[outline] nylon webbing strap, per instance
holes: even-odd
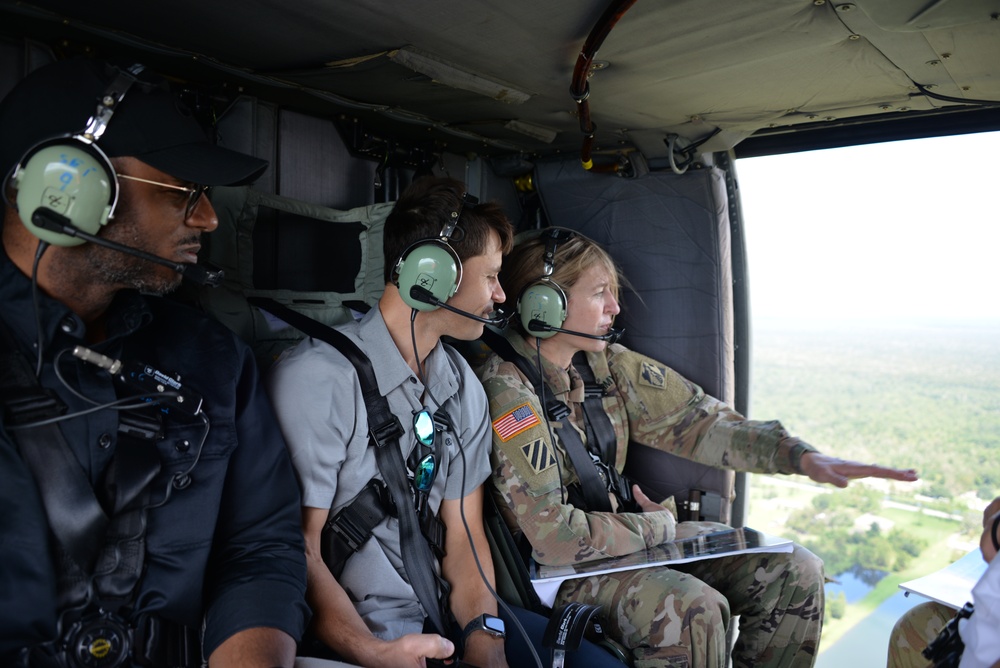
[[[334,515],[329,516],[321,536],[321,552],[324,561],[335,578],[339,578],[347,561],[370,537],[375,527],[388,515],[382,503],[382,494],[385,490],[382,481],[373,478],[352,501]]]
[[[404,462],[397,444],[402,429],[396,419],[397,434],[383,433],[381,440],[373,430],[370,435],[376,446],[376,459],[396,506],[400,523],[401,544],[404,566],[417,596],[438,633],[444,636],[448,636],[438,597],[436,577],[432,564],[432,557],[428,543],[421,535],[417,518],[409,492]],[[373,409],[369,406],[370,415]]]
[[[65,405],[40,385],[27,359],[17,348],[5,325],[0,322],[0,361],[0,399],[3,403],[5,415],[4,419],[22,457],[38,485],[51,530],[69,556],[85,572],[91,573],[104,540],[108,521],[79,462],[72,452],[57,424],[51,424],[19,429],[17,424],[26,424],[65,413]]]
[[[481,338],[485,343],[504,360],[515,364],[518,368],[529,380],[536,389],[536,392],[540,392],[544,382],[539,376],[537,367],[516,351],[510,342],[501,334],[485,326]],[[545,385],[545,410],[551,420],[560,421],[570,413],[569,408],[562,402],[558,400],[549,388]]]
[[[587,359],[585,352],[581,351],[573,357],[573,364],[585,385],[585,398],[583,404],[588,430],[588,437],[593,434],[593,440],[588,439],[589,450],[599,456],[602,462],[611,468],[615,467],[617,455],[617,437],[610,419],[603,407],[602,399],[604,395],[603,389],[596,381],[595,376]]]
[[[554,611],[546,628],[543,638],[543,645],[552,648],[552,668],[563,668],[567,651],[576,651],[586,635],[596,642],[604,638],[604,632],[599,613],[600,607],[596,605],[590,605],[572,602]]]
[[[562,403],[555,399],[554,394],[541,378],[536,367],[528,360],[517,352],[506,338],[488,328],[484,328],[482,339],[502,358],[515,364],[539,392],[544,388],[546,399],[546,411],[550,419],[559,422],[561,426],[559,432],[560,440],[577,474],[587,510],[593,512],[611,512],[612,508],[609,496],[607,483],[603,480],[595,463],[586,448],[579,434],[570,421],[570,410]],[[558,417],[553,414],[555,406],[550,406],[555,401],[562,409]]]
[[[612,511],[607,485],[599,472],[596,464],[585,447],[581,438],[567,417],[562,420],[559,434],[562,442],[580,481],[581,491],[587,506],[586,510],[593,512],[608,512]]]
[[[334,329],[295,311],[269,298],[249,298],[249,302],[272,313],[309,336],[319,339],[333,346],[351,362],[357,370],[364,402],[368,412],[370,443],[374,444],[377,464],[396,506],[399,519],[403,562],[410,583],[429,619],[439,634],[446,636],[447,632],[438,595],[437,579],[429,546],[421,533],[412,500],[401,451],[397,445],[400,436],[404,433],[398,419],[391,411],[385,397],[380,394],[371,362],[349,338]]]

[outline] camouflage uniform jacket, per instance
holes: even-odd
[[[537,393],[516,365],[493,354],[479,371],[489,399],[493,430],[492,466],[495,495],[511,529],[523,531],[533,548],[533,556],[540,564],[563,565],[628,554],[672,540],[675,535],[675,520],[667,510],[648,513],[585,512],[565,502],[564,488],[579,481],[559,439],[560,423],[552,423],[553,445]],[[622,470],[630,440],[715,467],[765,473],[796,473],[802,453],[815,449],[787,433],[778,421],[751,421],[664,365],[617,344],[600,353],[587,353],[596,381],[605,388],[604,406],[617,434],[616,466]],[[584,383],[575,369],[561,369],[541,358],[546,386],[571,409],[570,421],[586,444],[583,408]],[[518,333],[507,334],[516,351],[534,361],[537,353]]]

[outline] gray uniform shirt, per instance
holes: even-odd
[[[268,377],[268,389],[301,484],[304,507],[338,510],[351,502],[372,477],[380,477],[374,452],[369,446],[367,412],[354,366],[335,349],[322,341],[306,339],[281,357]],[[435,442],[440,466],[428,501],[436,514],[443,499],[460,499],[480,486],[490,473],[491,426],[487,401],[482,386],[463,358],[453,348],[439,343],[426,358],[427,391],[397,349],[376,306],[359,322],[337,327],[360,347],[372,362],[380,392],[387,397],[392,412],[399,418],[405,433],[399,442],[405,461],[416,445],[413,429],[413,413],[425,407],[432,412],[443,406],[454,424],[454,432],[437,433]],[[362,618],[375,635],[386,640],[421,631],[425,614],[405,575],[401,555],[398,519],[387,518],[373,530],[373,535],[347,563],[338,582],[344,587]]]

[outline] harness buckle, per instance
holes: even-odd
[[[380,425],[370,427],[369,433],[371,437],[376,443],[378,447],[383,447],[394,442],[405,434],[401,424],[397,416],[392,415],[390,420]]]

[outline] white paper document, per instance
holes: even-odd
[[[566,580],[613,572],[668,565],[756,552],[792,552],[793,541],[762,533],[748,528],[734,528],[727,530],[708,533],[670,542],[629,555],[564,566],[553,566],[531,565],[532,585],[544,605],[552,606],[561,583]]]
[[[902,583],[898,586],[909,595],[910,591],[958,610],[967,602],[972,600],[971,592],[973,587],[986,571],[987,563],[984,561],[981,550],[977,548],[943,569],[922,577]]]

